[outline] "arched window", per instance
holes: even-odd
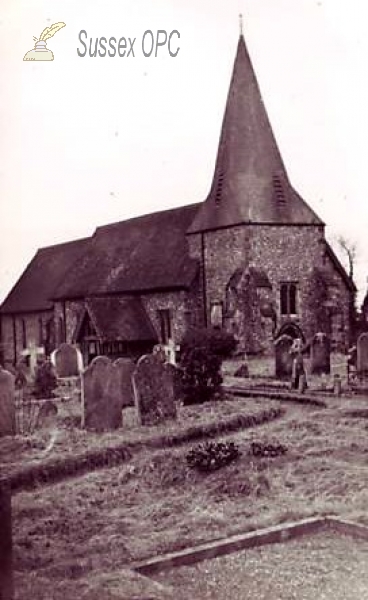
[[[216,328],[222,328],[223,324],[223,306],[222,302],[218,301],[212,301],[211,304],[210,314],[210,318],[211,326],[215,327]]]
[[[58,322],[58,337],[59,343],[61,343],[65,341],[65,332],[64,321],[62,317],[59,317]]]
[[[157,311],[159,323],[160,333],[160,342],[163,344],[167,344],[169,340],[172,336],[172,326],[171,311],[168,309],[161,309]]]

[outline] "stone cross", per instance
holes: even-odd
[[[169,339],[167,345],[165,346],[165,350],[166,358],[168,363],[174,365],[172,366],[176,366],[176,351],[177,353],[180,349],[180,345],[179,347],[172,339]]]
[[[42,356],[44,356],[45,352],[44,347],[37,347],[32,341],[28,347],[21,352],[21,355],[25,357],[29,357],[29,361],[30,371],[32,375],[34,375],[37,364],[37,359]]]

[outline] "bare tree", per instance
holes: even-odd
[[[353,281],[354,271],[357,255],[357,244],[351,240],[341,235],[337,238],[337,242],[340,249],[345,255],[348,262],[348,266],[349,270],[348,269],[349,278]]]

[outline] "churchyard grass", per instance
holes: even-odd
[[[238,460],[210,474],[198,473],[187,465],[186,454],[195,444],[191,443],[175,448],[151,449],[142,447],[128,462],[116,467],[96,471],[52,485],[16,494],[13,499],[13,528],[16,587],[26,596],[38,600],[49,598],[51,588],[55,598],[75,597],[94,582],[96,595],[90,590],[89,598],[99,597],[98,590],[117,578],[117,571],[139,560],[231,535],[310,516],[334,514],[351,520],[368,524],[366,512],[368,469],[366,465],[367,447],[367,419],[346,415],[347,401],[330,398],[326,410],[308,406],[290,405],[283,417],[265,424],[217,438],[236,442],[242,454]],[[60,441],[59,453],[82,448],[105,445],[125,434],[132,440],[138,436],[143,442],[155,429],[167,432],[168,427],[159,427],[100,435],[66,430],[64,442]],[[233,401],[217,402],[186,408],[190,423],[218,419],[233,412],[259,410],[260,405],[267,406],[268,400],[241,399]],[[286,453],[275,458],[255,458],[250,451],[252,442],[282,443],[289,449]],[[132,580],[120,576],[120,598],[132,599]],[[348,400],[350,409],[367,406],[367,399]],[[155,590],[146,595],[153,598],[165,597],[165,592]],[[181,417],[172,427],[176,430],[184,425]]]
[[[169,421],[165,423],[147,427],[138,426],[128,429],[120,429],[116,431],[101,433],[89,432],[80,428],[80,404],[76,401],[61,404],[59,416],[54,428],[50,430],[35,430],[32,435],[25,437],[19,436],[0,439],[0,452],[3,474],[7,475],[36,464],[44,464],[49,460],[66,460],[83,454],[87,452],[97,452],[123,444],[142,445],[148,444],[161,446],[170,445],[170,440],[176,436],[191,438],[191,434],[198,430],[216,429],[219,424],[239,418],[250,417],[281,408],[278,402],[265,399],[250,399],[246,402],[242,399],[226,395],[224,399],[200,405],[180,407],[177,421]],[[157,445],[151,440],[158,440]]]

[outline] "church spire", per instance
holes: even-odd
[[[229,226],[242,223],[270,223],[274,224],[289,223],[323,224],[312,210],[291,187],[268,117],[242,32],[242,17],[239,22],[240,34],[221,132],[213,182],[207,199],[199,210],[191,227],[189,233]]]

